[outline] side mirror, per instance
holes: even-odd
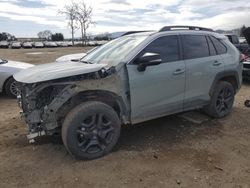
[[[141,72],[145,71],[147,66],[153,66],[158,65],[162,63],[162,60],[160,55],[156,53],[145,53],[142,57],[138,58],[136,62],[137,62],[138,65],[137,69],[140,73]]]

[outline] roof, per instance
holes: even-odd
[[[167,33],[176,34],[176,35],[181,34],[200,34],[211,35],[219,39],[223,39],[227,37],[225,35],[214,32],[212,29],[202,27],[190,26],[165,26],[157,32],[158,31],[150,31],[152,32],[146,31],[136,31],[131,34],[128,32],[129,33],[125,35],[134,36],[152,35],[163,35]]]

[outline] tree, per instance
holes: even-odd
[[[243,25],[240,30],[240,37],[244,37],[243,32],[246,28],[246,27],[247,26]]]
[[[0,41],[12,41],[16,40],[16,37],[15,36],[5,32],[1,32],[3,33],[0,33]]]
[[[0,41],[6,41],[7,39],[7,35],[3,34],[5,33],[0,33]]]
[[[87,30],[90,26],[91,24],[95,24],[94,23],[92,20],[92,15],[93,11],[92,7],[85,5],[87,4],[83,1],[85,0],[81,0],[77,5],[76,3],[76,18],[78,21],[80,25],[82,38],[83,45],[86,45],[87,39]]]
[[[62,33],[54,33],[56,34],[52,34],[51,39],[53,41],[63,41],[64,39],[64,37]]]
[[[39,38],[40,39],[51,40],[52,32],[49,30],[46,30],[42,31],[37,34]]]
[[[72,1],[71,4],[67,5],[65,5],[63,10],[59,11],[60,14],[65,14],[68,20],[68,26],[69,26],[71,30],[72,39],[72,43],[74,46],[74,35],[77,29],[78,31],[79,27],[77,23],[76,16],[76,14],[77,4]]]
[[[110,40],[111,38],[111,34],[107,32],[102,34],[101,34],[94,37],[94,40],[100,41],[103,40]]]

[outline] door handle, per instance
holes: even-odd
[[[172,74],[177,75],[182,74],[186,71],[183,69],[178,69]]]
[[[214,60],[213,66],[220,66],[222,63],[216,60],[215,62]]]

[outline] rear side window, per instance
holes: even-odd
[[[208,37],[207,36],[207,40],[209,48],[210,56],[216,56],[217,54],[216,50],[210,38]]]
[[[221,55],[219,54],[223,54],[227,53],[227,49],[225,45],[220,41],[214,37],[212,36],[210,36],[211,39],[216,49],[217,53],[217,54]]]
[[[206,37],[202,35],[186,35],[182,36],[183,47],[184,53],[184,58],[187,59],[193,59],[197,58],[208,57],[209,55],[209,48],[207,42]]]
[[[140,56],[142,56],[146,53],[156,53],[160,54],[163,63],[167,62],[176,61],[180,59],[179,52],[178,37],[174,35],[170,35],[172,36],[167,36],[161,37],[157,39],[151,43],[141,52]]]

